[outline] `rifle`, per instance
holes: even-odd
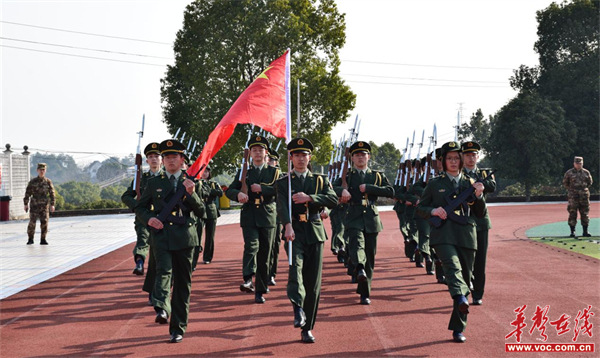
[[[254,126],[253,124],[251,128],[248,132],[248,135],[245,147],[244,149],[242,162],[239,179],[242,185],[241,190],[243,193],[247,195],[248,191],[248,190],[245,178],[246,178],[248,168],[249,164],[249,156],[250,152],[249,151],[248,144],[251,138]]]
[[[427,184],[431,176],[431,160],[432,162],[431,148],[434,141],[436,127],[434,123],[434,127],[432,135],[428,138],[430,139],[428,148],[427,153],[425,166],[424,175],[424,183]],[[435,152],[435,146],[434,144],[433,149]]]
[[[137,132],[139,136],[138,143],[135,160],[135,174],[133,184],[136,194],[136,200],[139,200],[141,196],[140,186],[141,178],[142,165],[141,146],[141,140],[143,136],[145,123],[145,114],[143,114],[142,128],[140,132]]]
[[[396,186],[400,185],[402,182],[402,177],[404,173],[403,171],[404,169],[403,162],[404,164],[404,159],[406,155],[408,150],[409,138],[407,137],[406,147],[405,148],[399,162],[398,167],[397,175],[394,184]]]
[[[424,135],[425,131],[423,130],[422,134],[422,138],[420,143],[418,143],[419,147],[415,163],[413,181],[413,186],[418,178],[418,177],[420,173],[421,164],[420,159],[420,153],[422,146],[423,148],[424,140]]]
[[[184,211],[188,210],[183,201],[182,200],[184,197],[189,198],[191,195],[187,193],[185,186],[181,186],[175,193],[168,202],[163,201],[163,208],[157,217],[163,224],[167,221],[180,225],[185,224],[185,217],[181,216],[175,216],[171,214],[174,209],[179,206],[180,210]],[[193,175],[189,175],[190,178],[194,178],[204,169],[205,165],[202,165],[200,169]],[[158,233],[163,229],[158,229],[152,228],[154,232]]]
[[[452,198],[455,194],[457,192],[458,188],[448,194],[445,198],[448,204],[442,208],[447,212],[447,218],[458,223],[458,224],[465,225],[468,223],[467,216],[461,216],[457,215],[454,211],[461,205],[465,205],[467,200],[472,197],[473,200],[475,200],[474,196],[475,188],[472,186],[460,193],[453,199]],[[437,216],[432,216],[429,220],[430,223],[437,228],[442,225],[442,219]],[[496,171],[494,168],[488,175],[485,179],[479,178],[474,182],[479,182],[483,183],[487,178],[491,178]]]
[[[331,156],[330,161],[328,167],[328,179],[331,183],[332,179],[333,163],[335,151],[335,149],[337,145],[336,141],[331,152]]]

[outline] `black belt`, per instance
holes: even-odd
[[[363,206],[376,205],[376,201],[372,200],[366,200],[363,202],[353,202],[347,203],[351,206]]]
[[[306,214],[292,215],[292,219],[295,221],[304,222],[309,222],[307,221],[316,222],[321,221],[320,214],[316,213],[318,214],[312,214],[308,215]]]

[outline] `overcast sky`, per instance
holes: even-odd
[[[143,145],[169,137],[162,119],[159,82],[173,58],[172,45],[177,31],[182,25],[184,8],[191,1],[1,1],[0,9],[1,103],[0,141],[2,149],[7,142],[20,151],[24,144],[35,150],[70,153],[81,162],[105,158],[91,153],[98,152],[121,156],[135,152],[143,113],[147,116]],[[551,2],[547,0],[398,1],[370,0],[337,0],[339,10],[346,14],[346,45],[341,51],[341,73],[357,96],[356,107],[345,124],[335,127],[331,137],[336,141],[353,123],[357,113],[362,120],[360,139],[381,144],[389,140],[402,149],[415,129],[418,143],[423,129],[430,137],[433,124],[438,123],[438,143],[453,139],[459,103],[463,103],[463,117],[465,121],[480,107],[486,116],[496,112],[516,94],[507,83],[513,69],[522,64],[532,66],[538,63],[533,47],[537,37],[536,11],[546,8]],[[48,44],[112,51],[104,52],[54,46]]]

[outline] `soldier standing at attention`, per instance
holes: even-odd
[[[24,210],[30,213],[30,221],[27,228],[28,239],[27,246],[34,243],[33,239],[37,220],[40,219],[41,237],[40,245],[47,245],[46,236],[48,231],[49,211],[54,213],[55,207],[55,194],[52,181],[45,177],[47,168],[46,163],[38,163],[37,168],[38,177],[31,179],[27,186],[24,198]]]
[[[378,196],[394,197],[394,190],[383,173],[368,169],[371,148],[368,142],[358,141],[351,145],[350,153],[354,168],[348,172],[346,179],[348,190],[342,187],[342,178],[338,178],[334,184],[334,189],[337,195],[341,198],[341,202],[349,205],[344,224],[345,229],[348,233],[350,259],[355,267],[356,277],[358,284],[356,293],[360,294],[360,304],[369,305],[372,278],[375,265],[375,258],[378,234],[383,228],[376,203]]]
[[[584,237],[589,237],[592,235],[588,233],[589,218],[590,196],[589,187],[593,184],[593,180],[589,171],[583,168],[583,158],[576,156],[574,159],[574,168],[569,169],[565,174],[563,180],[563,184],[568,191],[568,205],[567,209],[569,213],[568,223],[571,230],[570,237],[576,237],[575,231],[575,227],[577,223],[577,211],[579,211]]]
[[[194,247],[198,245],[198,237],[195,225],[199,217],[204,215],[205,208],[202,201],[195,192],[195,183],[180,169],[184,161],[183,151],[185,147],[178,140],[170,139],[160,143],[159,148],[164,161],[165,173],[149,180],[145,189],[136,207],[136,216],[142,221],[155,230],[152,236],[152,241],[151,245],[156,266],[156,280],[154,290],[152,294],[156,314],[155,323],[166,324],[171,316],[169,330],[171,343],[178,343],[182,341],[188,324],[189,304],[191,291],[192,263]],[[186,194],[173,209],[172,213],[163,223],[157,217],[161,212],[165,204],[179,189],[185,190]]]
[[[205,241],[203,255],[203,260],[204,264],[209,264],[213,260],[214,250],[214,242],[217,220],[220,214],[215,201],[223,195],[223,191],[218,183],[212,180],[211,170],[208,166],[203,173],[202,177],[208,196],[204,200],[206,208],[206,218],[204,219],[205,233]]]
[[[276,222],[276,226],[272,249],[270,263],[270,273],[269,275],[270,279],[268,283],[269,286],[277,285],[275,279],[277,272],[277,267],[281,241],[282,231],[282,226],[279,217],[277,217]],[[279,168],[279,155],[274,151],[269,150],[268,157],[268,165],[272,167]],[[279,176],[281,178],[281,172]]]
[[[141,222],[137,217],[134,222],[134,226],[137,237],[137,241],[133,251],[133,257],[136,264],[132,274],[139,275],[144,275],[144,263],[149,253],[149,240],[150,234],[146,224]],[[162,162],[159,149],[159,143],[154,142],[149,144],[144,148],[144,153],[146,160],[150,167],[148,171],[142,174],[140,178],[140,193],[142,195],[149,179],[156,176],[160,176],[162,172],[161,168]],[[132,182],[121,198],[122,202],[128,206],[133,212],[137,203],[137,194]],[[154,264],[149,262],[149,266]]]
[[[472,295],[473,305],[481,305],[485,286],[485,279],[486,261],[488,245],[488,233],[492,227],[488,211],[483,218],[475,218],[477,233],[477,249],[473,271],[473,288]],[[496,183],[493,177],[487,179],[489,171],[477,167],[477,163],[479,159],[479,152],[481,148],[478,142],[470,141],[462,144],[461,148],[464,163],[463,172],[468,178],[472,178],[473,180],[486,179],[483,183],[484,185],[484,200],[487,193],[493,193],[496,189]]]
[[[441,260],[447,285],[454,304],[448,328],[453,331],[453,340],[460,343],[465,342],[466,338],[463,333],[466,327],[469,304],[466,298],[469,294],[469,283],[471,279],[473,265],[477,248],[477,234],[474,216],[483,218],[486,210],[485,201],[483,195],[484,187],[482,183],[474,181],[462,175],[461,170],[463,166],[460,143],[452,141],[444,144],[442,148],[442,160],[445,173],[438,177],[431,179],[425,188],[417,209],[417,214],[426,219],[437,216],[443,221],[439,227],[432,227],[430,237],[430,243]],[[446,197],[451,194],[453,199],[472,185],[475,189],[473,202],[463,203],[452,213],[447,213],[443,207],[447,205]],[[449,214],[456,215],[465,219],[465,224],[449,219]]]
[[[247,194],[242,191],[242,183],[239,178],[241,172],[237,172],[234,180],[226,191],[226,195],[230,200],[237,201],[243,204],[240,216],[240,224],[242,228],[244,240],[243,271],[243,282],[240,286],[241,292],[255,293],[255,303],[263,304],[266,300],[262,295],[268,292],[270,258],[276,226],[276,195],[275,182],[279,177],[279,169],[270,166],[265,162],[267,150],[269,146],[268,142],[264,137],[258,136],[251,139],[248,144],[252,164],[247,173],[246,178],[242,178],[246,183],[249,192]],[[256,289],[252,282],[252,278],[255,274]]]
[[[293,165],[293,170],[289,172],[290,178],[285,176],[277,181],[277,207],[278,215],[285,228],[285,241],[292,241],[292,252],[287,254],[292,256],[287,288],[287,295],[293,305],[294,315],[294,327],[301,328],[301,340],[305,343],[314,343],[315,339],[311,331],[314,327],[317,313],[321,287],[323,253],[326,236],[320,213],[325,207],[334,208],[337,204],[337,197],[330,184],[325,176],[312,173],[308,168],[313,148],[312,142],[305,138],[291,139],[287,146]],[[292,205],[290,218],[288,179],[291,181],[291,195]]]

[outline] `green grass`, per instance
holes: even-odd
[[[600,237],[596,236],[591,237],[579,237],[575,238],[569,237],[530,237],[530,239],[538,242],[557,247],[576,253],[592,257],[600,260]]]

